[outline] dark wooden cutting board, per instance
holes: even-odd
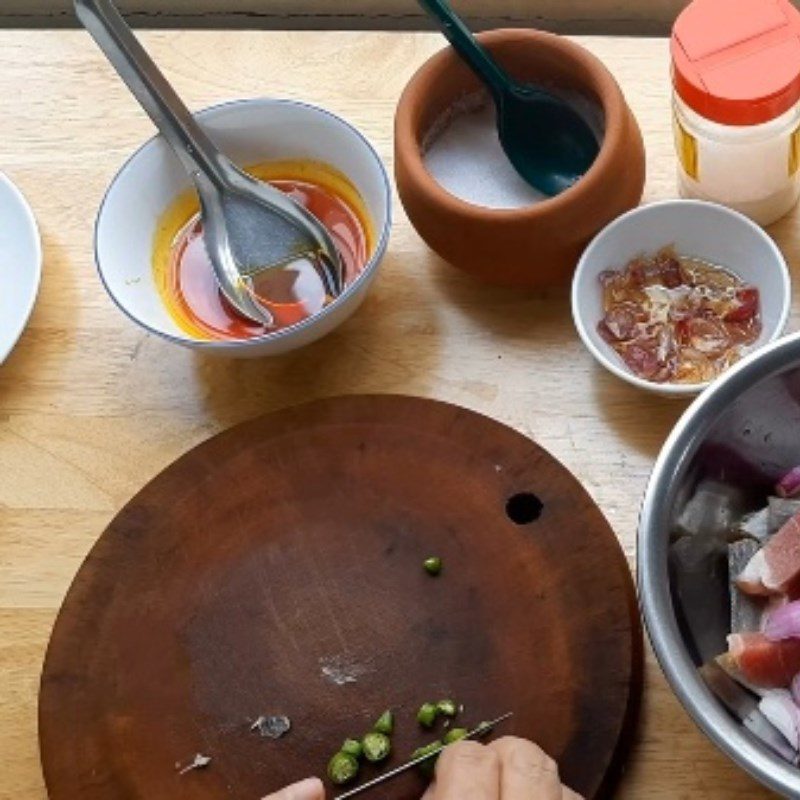
[[[576,479],[543,449],[507,427],[461,408],[422,399],[370,395],[326,400],[274,413],[221,434],[188,453],[146,486],[114,519],[83,564],[63,604],[47,654],[40,692],[40,740],[45,777],[52,800],[256,799],[288,782],[322,772],[344,737],[361,735],[388,706],[397,713],[393,766],[430,738],[413,722],[416,709],[424,700],[451,697],[467,706],[461,718],[467,726],[512,710],[516,716],[497,733],[530,736],[559,760],[564,780],[589,798],[607,793],[629,737],[641,686],[641,635],[629,568],[610,527]],[[288,714],[293,731],[277,742],[250,732],[249,721],[262,714]],[[421,780],[413,774],[369,795],[388,800],[418,800]],[[207,768],[179,776],[176,769],[199,752],[213,759]],[[427,555],[441,555],[445,570],[434,579],[421,566]]]

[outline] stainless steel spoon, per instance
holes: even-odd
[[[271,327],[274,323],[268,302],[289,302],[294,284],[319,283],[312,293],[336,297],[342,292],[344,284],[343,266],[329,233],[314,215],[280,191],[245,174],[215,147],[139,42],[111,0],[74,0],[77,16],[172,148],[196,186],[200,199],[206,249],[220,287],[226,297],[242,315]]]

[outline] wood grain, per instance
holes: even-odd
[[[129,502],[102,535],[69,590],[48,650],[40,703],[41,759],[52,800],[122,800],[133,795],[150,799],[255,798],[323,769],[342,740],[367,731],[387,705],[397,715],[390,768],[436,737],[415,724],[416,709],[430,698],[452,697],[467,707],[458,721],[468,728],[512,710],[501,733],[533,739],[558,760],[563,780],[587,797],[607,797],[629,745],[641,690],[641,629],[630,571],[613,532],[580,484],[546,452],[513,430],[474,412],[420,398],[378,395],[331,398],[275,412],[215,436],[174,463]],[[288,714],[294,729],[282,743],[265,741],[248,730],[254,717]],[[395,800],[418,799],[425,785],[412,773],[382,792]],[[181,777],[174,768],[200,751],[214,759],[206,772]],[[441,557],[445,570],[434,580],[422,567],[431,553]]]
[[[224,26],[281,28],[311,28],[424,29],[430,26],[415,0],[120,0],[120,7],[138,24],[145,26]],[[526,25],[567,32],[631,34],[667,34],[676,15],[688,0],[572,0],[568,3],[558,0],[457,0],[454,4],[475,28],[487,28],[505,25]],[[0,12],[0,24],[47,25],[75,25],[71,0],[4,0]]]
[[[103,293],[92,264],[92,222],[105,187],[126,157],[153,129],[82,33],[0,32],[0,167],[23,188],[38,215],[45,246],[44,283],[29,329],[0,372],[0,752],[0,799],[42,800],[45,796],[36,754],[35,725],[38,674],[52,619],[81,561],[115,512],[156,473],[199,441],[235,423],[293,403],[337,394],[399,392],[439,398],[488,414],[534,438],[577,476],[613,525],[629,558],[633,558],[638,507],[654,457],[685,405],[639,393],[596,367],[572,330],[566,291],[533,297],[483,288],[438,260],[422,245],[398,206],[390,250],[374,289],[359,313],[330,338],[280,360],[249,363],[201,358],[140,332],[126,321]],[[236,97],[268,94],[295,97],[322,104],[360,126],[390,164],[392,115],[399,93],[415,68],[442,43],[429,34],[208,32],[148,33],[145,41],[193,108]],[[649,658],[642,726],[618,797],[634,800],[760,800],[771,796],[724,758],[692,725]],[[642,126],[649,159],[646,200],[676,196],[670,127],[667,50],[665,41],[591,38],[580,40],[605,61],[620,82]],[[771,229],[793,271],[800,252],[796,211]],[[789,328],[798,329],[795,310]]]

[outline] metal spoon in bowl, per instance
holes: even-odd
[[[534,188],[549,196],[556,195],[573,185],[589,168],[600,151],[597,138],[585,119],[567,102],[543,88],[512,79],[477,41],[445,0],[419,0],[419,4],[436,22],[459,55],[488,88],[496,106],[498,134],[505,153],[520,176]]]
[[[76,14],[167,141],[195,183],[200,199],[205,245],[222,293],[241,314],[270,328],[274,323],[269,303],[299,302],[311,297],[321,305],[326,296],[339,296],[344,286],[343,265],[328,231],[308,210],[278,190],[245,174],[214,146],[136,38],[111,0],[75,0]]]

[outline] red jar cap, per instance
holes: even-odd
[[[674,26],[671,41],[673,83],[680,98],[692,109],[705,118],[728,125],[752,125],[766,122],[783,114],[800,100],[800,14],[788,0],[694,0],[679,16]]]

